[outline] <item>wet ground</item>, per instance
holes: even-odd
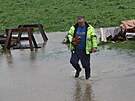
[[[84,75],[84,69],[81,73],[80,78],[74,78],[74,70],[69,62],[70,56],[70,51],[67,46],[61,43],[66,33],[59,32],[55,33],[46,33],[49,39],[44,48],[41,48],[32,52],[28,49],[20,50],[12,50],[9,52],[0,54],[0,101],[134,101],[135,97],[135,53],[127,52],[120,50],[111,49],[107,47],[100,47],[98,52],[91,55],[91,60],[92,76],[89,80],[85,80]],[[39,42],[43,40],[38,36],[35,37]]]

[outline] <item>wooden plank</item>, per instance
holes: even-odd
[[[29,42],[31,51],[33,51],[33,47],[32,40],[32,33],[30,29],[28,32]]]
[[[35,47],[36,48],[38,48],[38,46],[34,37],[33,34],[31,34],[32,40]]]
[[[35,28],[39,28],[41,34],[44,41],[45,43],[48,39],[48,38],[45,33],[43,27],[43,25],[41,24],[28,24],[24,25],[19,25],[18,28],[22,28],[25,27],[23,28],[28,27]]]
[[[10,30],[13,32],[28,32],[30,28],[15,28],[13,29],[6,29],[7,31]]]
[[[5,51],[10,48],[10,43],[12,34],[12,30],[8,30],[7,35],[6,42],[5,40],[4,49]]]
[[[26,44],[22,45],[13,46],[13,49],[26,49],[30,48],[30,45]],[[41,48],[45,45],[41,44],[38,44],[37,47],[39,48]],[[35,46],[34,48],[36,48]]]
[[[6,40],[6,38],[1,38],[0,36],[0,44],[4,44]]]
[[[100,28],[101,34],[101,42],[105,43],[104,42],[104,35],[103,28]]]
[[[48,39],[42,27],[43,26],[38,25],[38,27],[40,31],[44,41],[45,43]]]

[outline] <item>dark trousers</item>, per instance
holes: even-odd
[[[90,67],[90,54],[86,54],[86,52],[84,51],[76,51],[73,53],[72,51],[71,56],[70,62],[74,68],[78,71],[82,71],[81,70],[79,63],[78,63],[80,59],[83,69],[84,67],[85,70],[85,76],[89,76],[90,77],[91,68]]]

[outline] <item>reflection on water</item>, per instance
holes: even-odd
[[[73,99],[74,97],[74,101],[94,101],[93,97],[93,93],[92,88],[90,83],[83,81],[82,83],[78,78],[76,81],[74,93]]]
[[[30,52],[30,58],[31,62],[35,62],[37,57],[37,54],[38,50]]]
[[[6,59],[8,66],[13,67],[13,58],[10,50],[9,50],[5,52],[4,55],[6,58]]]

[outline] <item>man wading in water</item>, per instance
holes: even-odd
[[[76,70],[75,77],[75,78],[79,77],[79,74],[81,70],[79,63],[78,63],[80,59],[82,65],[85,70],[85,78],[88,79],[90,78],[91,71],[90,64],[90,55],[93,51],[95,53],[97,50],[97,44],[95,32],[93,27],[86,22],[84,17],[82,16],[78,16],[77,21],[77,23],[73,26],[70,28],[68,35],[69,43],[70,41],[71,57],[70,62],[75,69]]]

